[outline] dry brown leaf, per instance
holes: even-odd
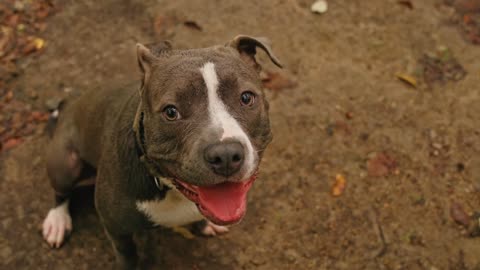
[[[331,192],[333,196],[337,197],[343,194],[344,191],[346,187],[346,180],[343,175],[339,174],[336,175],[334,186],[333,184],[332,189],[332,191]]]
[[[410,9],[411,11],[414,8],[413,3],[409,0],[401,0],[397,1],[397,3]]]
[[[457,223],[465,227],[468,227],[470,223],[470,217],[464,210],[462,205],[456,202],[452,202],[450,209],[450,214],[453,220]]]
[[[9,90],[5,96],[5,102],[10,102],[13,98],[13,91]]]
[[[11,138],[6,141],[6,142],[2,144],[2,151],[7,151],[15,147],[21,143],[22,141],[22,139],[20,138]]]
[[[403,82],[407,83],[409,85],[414,87],[415,89],[417,86],[417,80],[413,76],[406,74],[402,73],[398,73],[394,75]]]
[[[462,14],[469,13],[473,13],[480,12],[480,1],[476,0],[456,0],[454,4],[454,6],[457,11]]]
[[[49,113],[46,112],[34,111],[31,114],[31,121],[35,121],[42,122],[48,121],[49,117]]]
[[[194,30],[200,31],[204,30],[203,29],[199,24],[194,21],[186,21],[185,20],[184,25],[187,27]]]
[[[167,31],[178,23],[176,18],[172,16],[166,16],[162,14],[159,14],[154,18],[153,23],[153,29],[155,33],[155,34],[159,35],[166,34]]]
[[[385,153],[377,153],[374,157],[368,160],[367,165],[367,170],[369,175],[375,177],[382,177],[390,174],[395,172],[397,168],[397,164],[396,160],[392,157]]]
[[[264,87],[269,89],[272,90],[281,90],[294,87],[297,85],[295,81],[291,79],[284,73],[277,72],[273,72],[265,71],[265,76],[262,80]]]
[[[13,14],[9,16],[5,19],[5,24],[14,28],[17,26],[20,21],[20,15],[18,14]]]

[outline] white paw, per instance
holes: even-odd
[[[203,235],[210,236],[214,236],[224,234],[228,232],[229,231],[228,227],[219,225],[217,225],[209,221],[207,221],[207,225],[203,228],[202,233]]]
[[[71,218],[68,211],[68,201],[57,207],[50,210],[42,225],[43,237],[52,248],[59,248],[62,244],[66,236],[71,232],[72,228],[72,223]]]

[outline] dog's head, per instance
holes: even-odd
[[[141,115],[142,137],[145,154],[151,163],[188,198],[196,203],[200,211],[208,218],[217,224],[230,224],[239,221],[246,212],[246,195],[256,177],[256,173],[264,150],[272,138],[269,124],[268,105],[263,92],[259,75],[260,67],[255,59],[256,49],[261,48],[277,66],[281,66],[265,39],[246,36],[238,36],[224,46],[187,50],[173,50],[168,42],[147,46],[137,44],[138,62],[143,75],[141,90],[141,103],[139,111]]]

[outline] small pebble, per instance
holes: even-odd
[[[317,0],[317,1],[313,3],[311,7],[311,11],[314,13],[321,14],[325,13],[328,9],[328,4],[326,0]]]

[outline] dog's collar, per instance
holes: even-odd
[[[163,186],[159,179],[159,178],[154,176],[153,179],[154,177],[154,181],[156,186],[159,190],[163,191]]]
[[[143,125],[144,117],[144,112],[140,112],[138,117],[139,118],[135,120],[138,122],[134,124],[135,143],[137,154],[140,158],[145,157],[146,157],[145,144],[144,123]]]
[[[139,158],[146,167],[149,175],[153,180],[155,184],[159,191],[163,192],[170,188],[165,185],[163,185],[156,173],[152,173],[151,164],[153,164],[146,154],[145,147],[145,142],[144,125],[143,120],[144,122],[144,113],[139,111],[138,119],[136,119],[137,123],[134,123],[134,127],[135,145],[136,151]]]

